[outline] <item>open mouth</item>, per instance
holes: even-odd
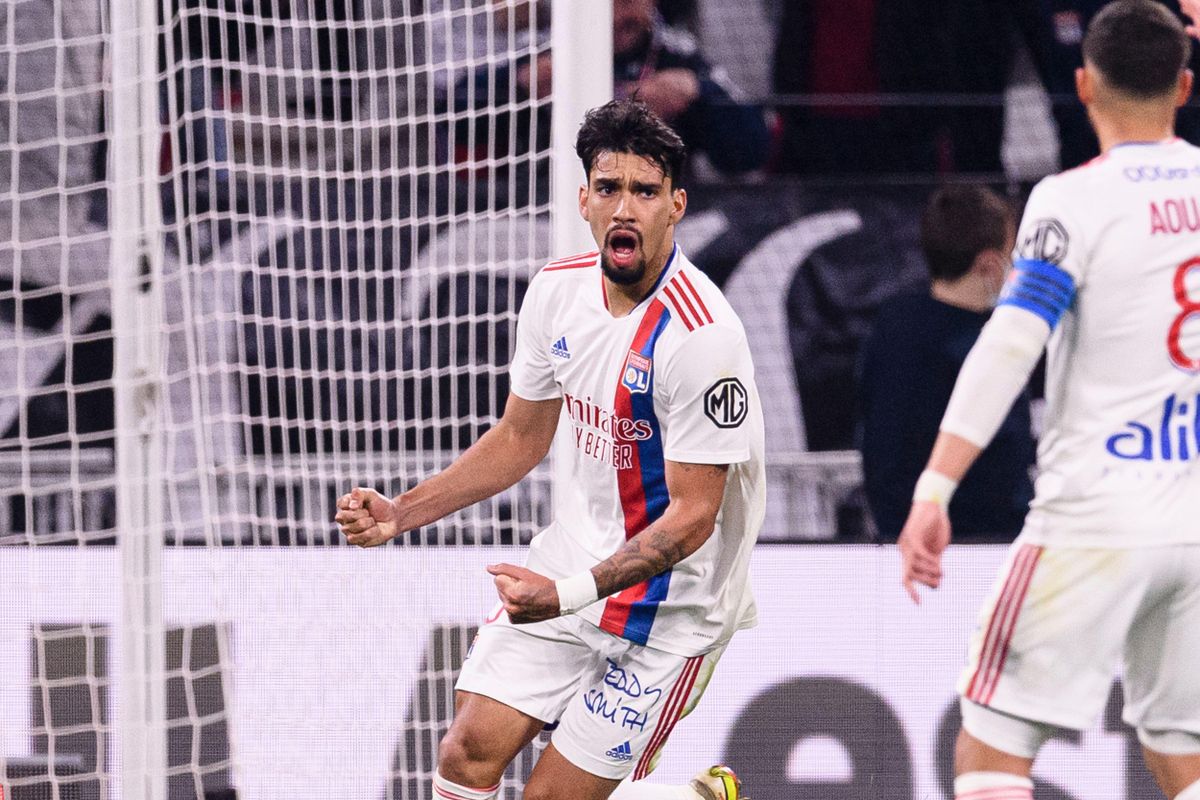
[[[608,240],[612,263],[619,267],[627,267],[633,264],[639,242],[636,232],[625,230],[618,230],[611,233]]]

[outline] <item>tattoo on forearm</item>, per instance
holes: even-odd
[[[603,597],[617,592],[652,577],[682,560],[687,554],[678,536],[653,526],[631,539],[611,557],[598,565],[593,570],[599,595]]]

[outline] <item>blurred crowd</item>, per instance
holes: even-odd
[[[1040,134],[1010,112],[1014,74],[1035,82],[1046,95],[1060,169],[1074,167],[1097,155],[1097,144],[1074,93],[1074,72],[1081,64],[1082,31],[1105,0],[765,0],[720,13],[701,0],[613,0],[614,94],[638,97],[679,130],[693,156],[693,176],[713,180],[749,175],[849,176],[902,175],[914,178],[968,174],[1004,179],[1004,141],[1030,143]],[[177,0],[169,45],[162,48],[162,66],[189,130],[179,138],[182,164],[225,158],[224,134],[211,118],[226,106],[241,104],[241,73],[230,65],[246,58],[278,26],[303,14],[312,24],[311,61],[319,78],[302,89],[297,110],[312,117],[351,123],[365,112],[362,77],[378,67],[369,57],[367,0],[274,0]],[[480,163],[547,151],[550,142],[550,0],[477,0],[489,10],[470,29],[449,27],[442,42],[433,26],[421,36],[458,64],[481,54],[479,67],[445,73],[431,99],[436,113],[454,121],[423,158],[462,165],[464,176]],[[720,35],[734,13],[758,20],[760,29],[748,35]],[[1193,106],[1180,115],[1182,137],[1200,141],[1200,115]],[[752,87],[739,86],[730,72],[753,76]],[[504,166],[491,166],[490,179],[508,180]],[[1161,0],[1177,12],[1178,0]]]

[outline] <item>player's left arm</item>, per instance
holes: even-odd
[[[728,465],[684,463],[666,460],[665,474],[670,500],[662,516],[650,526],[630,539],[615,553],[589,570],[595,586],[595,597],[605,597],[642,582],[672,567],[699,549],[713,533],[724,493]],[[506,564],[490,566],[488,570],[496,579],[496,586],[511,621],[515,623],[534,622],[558,616],[565,611],[559,593],[561,583],[524,568]]]

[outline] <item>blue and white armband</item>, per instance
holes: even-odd
[[[1029,311],[1045,321],[1051,331],[1056,327],[1062,315],[1070,306],[1074,299],[1076,287],[1072,275],[1053,263],[1036,259],[1020,259],[1015,262],[998,302],[998,307],[1011,306]]]

